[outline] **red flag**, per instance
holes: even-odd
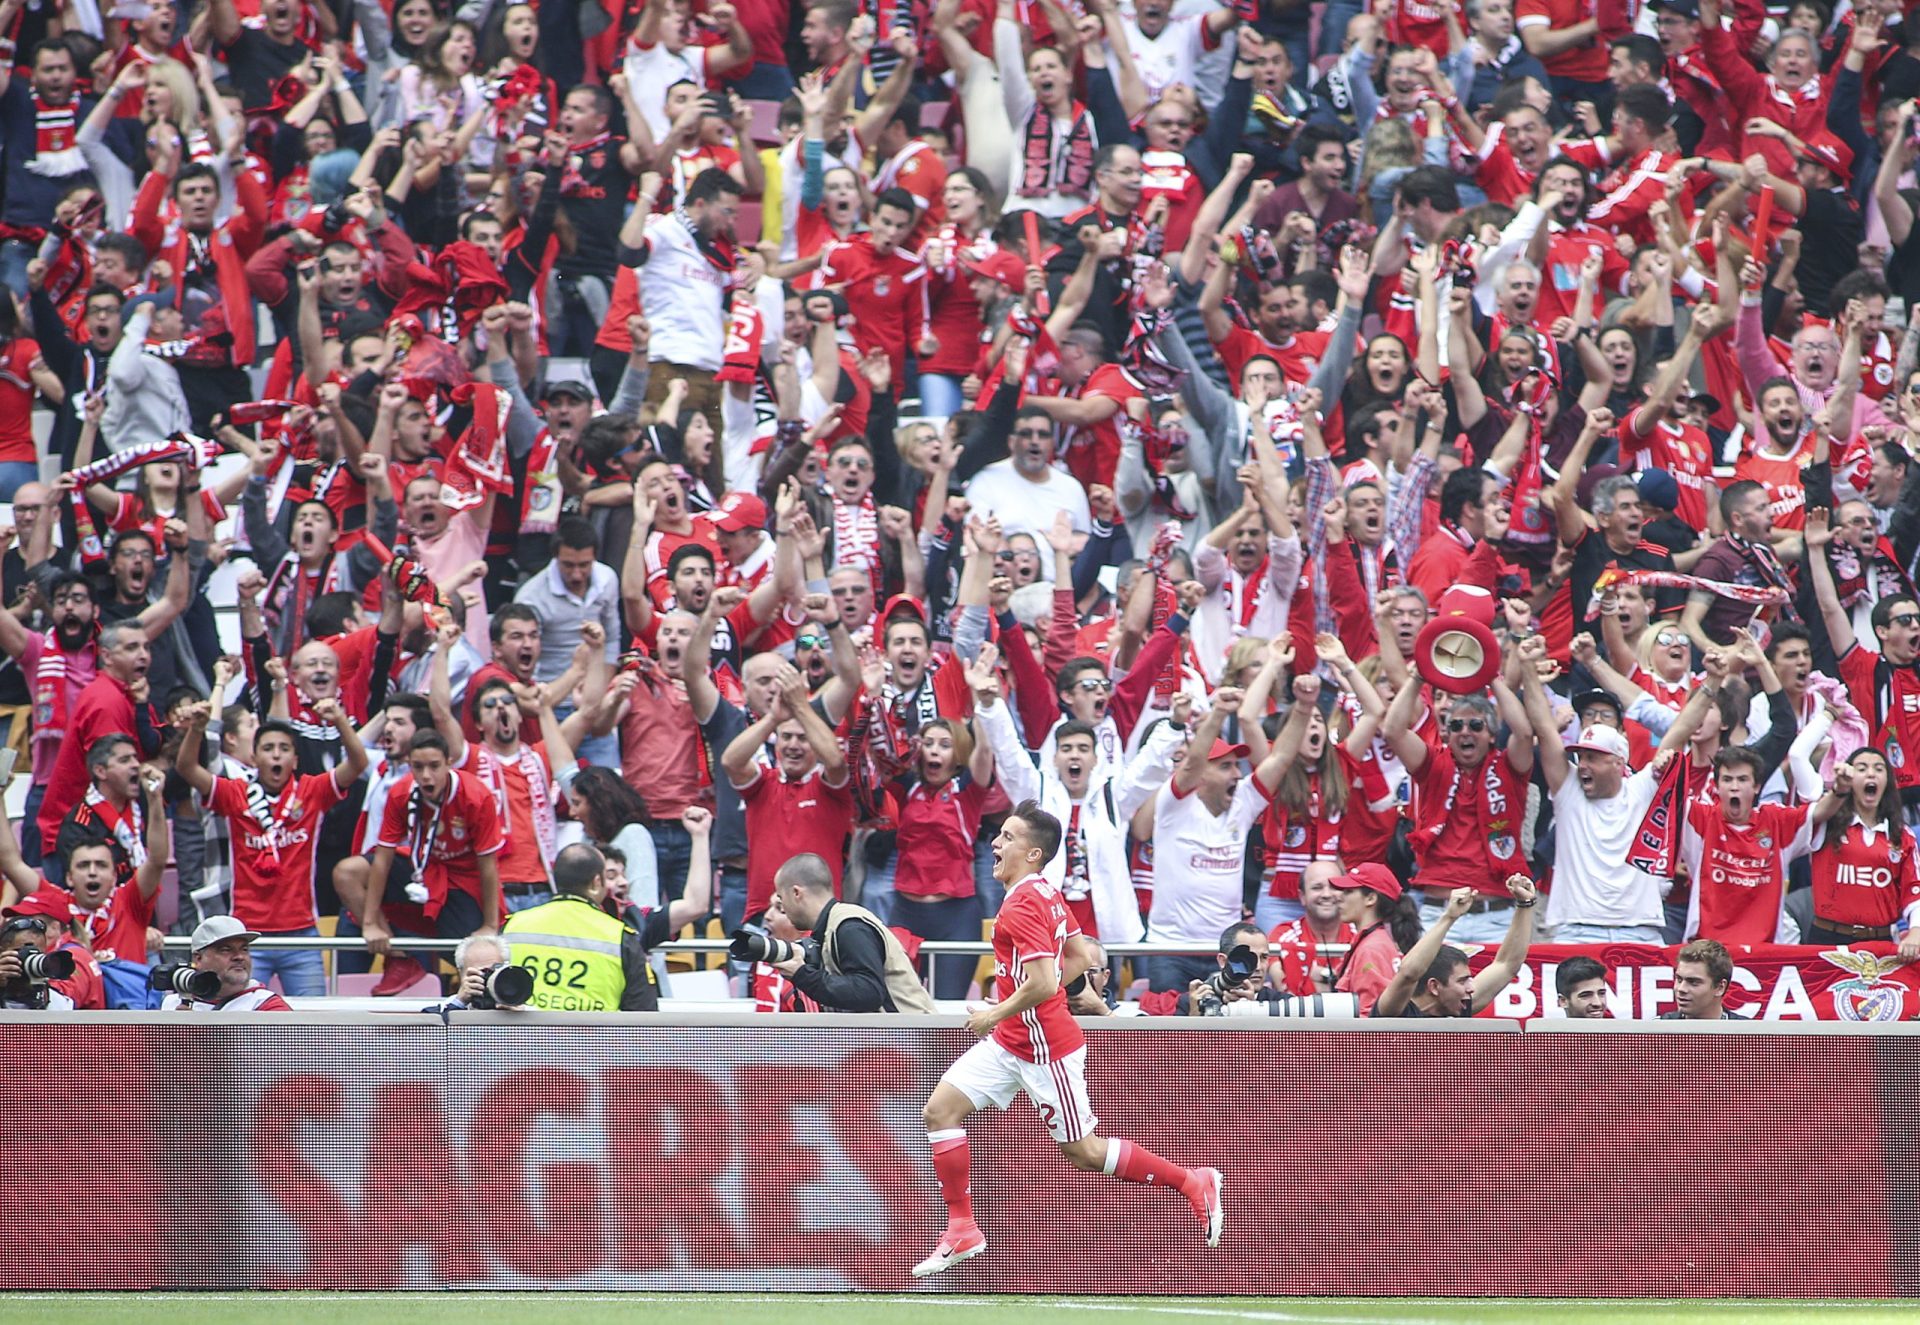
[[[1685,811],[1685,771],[1687,755],[1676,751],[1661,776],[1653,798],[1643,818],[1625,862],[1630,867],[1639,868],[1658,877],[1671,877],[1681,821]]]

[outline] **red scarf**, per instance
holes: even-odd
[[[521,508],[520,532],[545,534],[554,532],[563,497],[557,465],[557,444],[549,430],[542,428],[529,452]]]
[[[506,423],[513,404],[507,393],[490,384],[471,383],[456,387],[450,395],[455,404],[471,404],[471,422],[448,459],[442,475],[441,502],[455,512],[482,505],[488,493],[507,493],[513,491],[506,450]]]
[[[34,159],[26,164],[26,169],[50,179],[72,174],[87,169],[76,144],[77,128],[77,102],[71,96],[65,105],[50,105],[37,92],[32,95],[35,118],[36,138]]]
[[[1674,867],[1675,846],[1685,811],[1685,779],[1689,758],[1685,752],[1677,751],[1662,774],[1651,803],[1645,814],[1625,861],[1629,867],[1641,869],[1657,877],[1671,877]]]
[[[733,298],[724,350],[723,368],[716,374],[716,380],[723,382],[752,382],[757,375],[761,357],[765,328],[764,316],[755,300],[741,296]]]
[[[70,701],[68,682],[70,659],[79,653],[96,647],[98,628],[97,623],[81,650],[72,655],[61,648],[57,632],[50,630],[44,635],[44,648],[33,677],[33,727],[36,732],[61,737],[68,729]]]
[[[868,492],[857,505],[833,501],[833,560],[835,565],[864,567],[873,581],[876,593],[881,589],[882,567],[876,505]]]
[[[1021,181],[1017,193],[1023,197],[1041,197],[1053,192],[1080,198],[1091,197],[1096,139],[1093,123],[1084,105],[1076,100],[1071,107],[1071,122],[1065,142],[1057,152],[1054,143],[1056,135],[1054,117],[1046,107],[1037,104],[1029,119],[1025,135]]]

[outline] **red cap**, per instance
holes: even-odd
[[[928,625],[925,607],[916,597],[903,593],[894,595],[886,600],[877,617],[884,633],[885,625],[903,613],[910,613],[912,618],[924,626]]]
[[[1805,138],[1803,158],[1824,165],[1835,174],[1839,184],[1845,185],[1850,182],[1853,160],[1853,151],[1847,145],[1829,130],[1821,129]]]
[[[1389,900],[1397,900],[1402,894],[1402,886],[1399,880],[1386,866],[1376,863],[1365,863],[1355,866],[1348,874],[1336,876],[1330,881],[1337,889],[1370,889],[1383,898]]]
[[[960,265],[973,275],[994,280],[1016,291],[1024,288],[1028,267],[1015,254],[1000,248],[982,258],[963,258]]]
[[[70,924],[73,918],[70,895],[62,889],[44,882],[35,892],[20,899],[4,911],[5,918],[32,916],[44,916],[62,924]]]
[[[1213,761],[1231,758],[1236,760],[1246,758],[1249,752],[1246,744],[1230,744],[1221,738],[1216,738],[1207,757],[1209,761]]]
[[[711,519],[717,529],[727,532],[740,532],[765,529],[768,509],[760,498],[750,493],[730,491],[712,513]]]

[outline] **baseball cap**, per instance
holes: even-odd
[[[968,258],[962,259],[961,264],[970,274],[997,281],[1013,290],[1023,289],[1027,267],[1014,253],[1001,249],[977,259]]]
[[[1237,760],[1247,757],[1249,750],[1246,744],[1230,744],[1223,739],[1216,737],[1207,757],[1210,762],[1229,758]]]
[[[575,358],[559,358],[549,360],[541,398],[546,399],[560,393],[570,393],[582,400],[591,401],[596,395],[585,361]]]
[[[1834,173],[1841,186],[1850,182],[1853,162],[1853,150],[1829,130],[1822,129],[1811,134],[1804,140],[1802,158],[1828,167]]]
[[[918,621],[925,627],[928,623],[926,609],[919,599],[901,592],[887,599],[877,617],[878,621],[882,623],[882,631],[884,635],[884,625],[896,619],[904,618]]]
[[[1347,874],[1335,876],[1330,882],[1338,889],[1347,890],[1366,888],[1388,900],[1397,900],[1402,894],[1402,886],[1398,878],[1384,865],[1370,862],[1357,865]]]
[[[1625,735],[1615,728],[1601,724],[1589,724],[1580,731],[1579,740],[1566,746],[1570,759],[1575,752],[1583,751],[1617,756],[1624,762],[1629,758],[1629,747]]]
[[[72,923],[71,896],[62,889],[49,884],[44,884],[35,891],[5,909],[4,916],[9,919],[18,917],[43,916],[63,924]]]
[[[1649,7],[1655,11],[1666,11],[1676,13],[1688,18],[1697,20],[1699,16],[1698,0],[1652,0]]]
[[[1655,468],[1642,471],[1637,484],[1639,495],[1644,503],[1666,510],[1673,510],[1678,505],[1679,491],[1677,481],[1669,471]]]
[[[1624,710],[1618,698],[1605,689],[1595,687],[1576,693],[1572,699],[1572,706],[1576,715],[1594,705],[1605,705],[1624,718]]]
[[[753,494],[742,492],[730,492],[720,502],[712,517],[715,528],[727,532],[743,532],[749,530],[762,530],[766,527],[767,510],[763,501]]]
[[[190,942],[191,951],[197,953],[214,944],[237,937],[246,939],[250,941],[262,937],[259,933],[249,930],[235,917],[228,915],[209,918],[196,927],[192,934]]]

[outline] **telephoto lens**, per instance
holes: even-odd
[[[149,987],[156,990],[175,993],[185,998],[201,1001],[210,1001],[217,998],[221,991],[221,981],[217,973],[198,969],[184,964],[155,967],[149,974]]]
[[[773,937],[762,926],[746,925],[732,932],[729,954],[734,960],[777,964],[789,961],[800,955],[801,949],[794,943]]]
[[[55,951],[51,952],[21,952],[21,961],[24,978],[32,983],[41,984],[70,978],[76,970],[76,959],[70,951]]]
[[[483,992],[474,998],[472,1005],[476,1010],[485,1010],[523,1005],[532,997],[536,982],[532,971],[524,967],[503,963],[498,963],[483,970]]]

